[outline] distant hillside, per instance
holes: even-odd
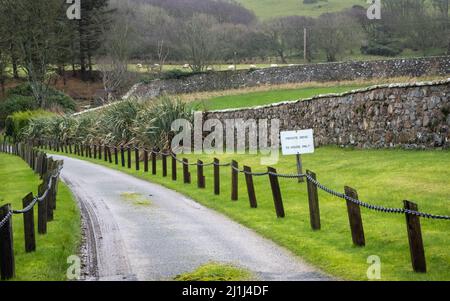
[[[171,15],[177,18],[188,18],[195,13],[205,13],[214,16],[219,22],[224,23],[244,24],[248,25],[256,19],[255,14],[250,10],[239,4],[234,1],[226,0],[133,0],[134,2],[141,3],[145,3],[163,8]]]
[[[251,10],[261,19],[269,19],[274,17],[292,15],[311,16],[315,17],[327,12],[331,12],[340,11],[347,8],[350,8],[354,5],[360,5],[367,6],[367,0],[318,0],[317,3],[309,4],[304,4],[304,0],[234,0],[245,7]]]

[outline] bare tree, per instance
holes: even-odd
[[[5,94],[5,86],[7,75],[6,69],[8,64],[8,62],[7,47],[9,42],[7,37],[8,27],[5,18],[3,18],[4,14],[4,8],[0,6],[0,82],[1,90],[3,97]]]
[[[7,54],[2,47],[0,41],[0,84],[1,88],[2,96],[5,96],[5,86],[7,77],[7,73],[6,68],[8,65],[9,58]]]
[[[174,33],[176,26],[176,22],[174,18],[168,15],[168,13],[162,8],[145,5],[140,5],[134,9],[136,14],[134,26],[136,29],[136,36],[142,49],[144,56],[149,57],[158,63],[157,64],[149,62],[152,70],[156,65],[158,70],[160,72],[161,72],[171,51],[175,39],[174,37]]]
[[[105,94],[103,99],[102,99],[104,103],[109,103],[115,100],[117,95],[125,83],[127,83],[130,77],[130,73],[128,72],[126,63],[109,58],[103,58],[98,61],[98,68],[102,75],[102,81]]]
[[[4,9],[5,15],[1,17],[14,26],[14,38],[16,47],[21,59],[21,64],[27,75],[28,81],[32,89],[33,95],[40,107],[45,107],[48,90],[49,82],[54,71],[52,64],[61,53],[62,49],[55,47],[60,41],[65,28],[65,11],[59,0],[37,0],[33,1],[23,0],[0,0],[0,6]]]
[[[217,56],[217,37],[214,32],[214,28],[217,24],[214,18],[203,14],[195,14],[191,19],[184,24],[184,28],[181,29],[179,37],[189,58],[191,69],[195,72],[204,71],[213,61]]]
[[[356,22],[356,21],[341,13],[326,13],[319,17],[313,29],[313,39],[319,49],[325,52],[328,61],[336,61],[338,56],[348,50],[350,50],[362,44],[363,34],[360,26]]]
[[[137,42],[133,25],[133,12],[127,1],[117,2],[113,7],[116,11],[113,22],[109,23],[102,27],[102,34],[104,38],[103,45],[103,52],[108,54],[105,56],[97,58],[97,66],[102,75],[102,78],[105,96],[104,102],[111,102],[115,100],[117,95],[121,93],[129,84],[132,79],[132,75],[128,70],[128,66],[130,58],[130,54],[133,47]]]

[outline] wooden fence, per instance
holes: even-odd
[[[405,215],[407,232],[413,271],[423,273],[427,271],[420,219],[425,218],[429,219],[450,220],[450,216],[432,214],[420,212],[416,203],[404,200],[404,208],[389,208],[363,202],[359,200],[357,191],[350,187],[344,187],[344,193],[333,191],[317,181],[317,175],[309,170],[304,174],[279,174],[275,168],[269,167],[266,172],[253,173],[250,166],[244,166],[241,171],[238,162],[234,161],[230,163],[221,164],[219,159],[215,158],[212,163],[205,163],[199,160],[195,163],[190,163],[187,158],[180,159],[172,152],[126,146],[93,145],[81,144],[70,145],[62,144],[52,141],[34,143],[39,148],[76,155],[84,157],[102,160],[102,149],[104,154],[104,161],[130,169],[132,168],[132,152],[134,151],[135,170],[140,170],[141,159],[143,156],[144,172],[149,172],[148,165],[150,159],[152,167],[151,171],[153,175],[157,175],[157,157],[161,157],[162,165],[162,176],[167,178],[167,158],[172,157],[172,180],[177,182],[177,163],[182,164],[183,176],[183,183],[191,184],[191,173],[189,169],[192,165],[197,168],[197,187],[203,191],[206,187],[204,168],[210,166],[214,168],[213,179],[215,195],[221,195],[220,174],[220,167],[230,167],[231,177],[231,201],[239,200],[238,187],[239,183],[238,176],[244,173],[250,208],[258,208],[253,178],[267,176],[269,180],[274,203],[275,213],[278,218],[284,218],[286,214],[279,182],[279,178],[306,179],[309,209],[310,222],[312,230],[317,231],[321,229],[321,223],[318,188],[336,197],[346,201],[350,231],[353,243],[357,248],[366,246],[366,241],[361,213],[361,207],[379,212]],[[118,156],[119,150],[121,155],[120,163]],[[110,157],[114,154],[114,159]]]
[[[37,226],[38,234],[43,235],[47,234],[47,223],[52,221],[54,217],[54,210],[56,210],[57,192],[58,187],[59,175],[63,165],[63,161],[55,161],[47,156],[44,152],[38,150],[29,145],[20,143],[10,144],[4,141],[0,145],[0,152],[18,156],[22,158],[40,177],[42,181],[38,188],[38,196],[33,196],[32,191],[22,199],[23,209],[19,210],[14,210],[10,204],[5,204],[0,207],[0,272],[2,281],[15,277],[15,267],[13,237],[14,233],[12,220],[14,215],[23,215],[24,229],[24,248],[27,253],[36,251],[36,242],[34,209],[37,204]]]

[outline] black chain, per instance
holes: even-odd
[[[7,214],[0,223],[0,229],[7,223],[9,219],[12,215],[13,214],[12,211],[9,211]]]
[[[58,178],[62,169],[62,167],[60,167],[56,173],[50,177],[50,179],[46,189],[44,193],[39,197],[35,197],[31,203],[26,207],[20,210],[10,210],[2,220],[0,223],[0,229],[4,226],[13,215],[14,214],[24,214],[28,212],[33,209],[38,202],[42,202],[47,196],[50,191],[52,185],[54,180]]]
[[[367,209],[381,212],[399,214],[408,214],[430,219],[450,220],[450,216],[432,214],[400,208],[391,208],[378,205],[373,205],[350,197],[343,193],[337,192],[325,186],[309,175],[305,174],[282,174],[271,172],[249,172],[245,170],[241,170],[230,163],[224,163],[220,164],[215,162],[198,164],[199,163],[188,163],[180,159],[172,152],[166,152],[143,149],[157,155],[161,155],[170,156],[183,165],[194,166],[212,166],[231,167],[234,171],[248,175],[257,176],[264,176],[268,175],[277,177],[290,179],[307,178],[308,181],[312,183],[317,187],[331,195],[349,201]],[[9,213],[0,224],[1,227],[10,216]],[[16,211],[20,213],[22,211]]]
[[[341,198],[349,201],[367,209],[385,213],[404,214],[408,214],[430,219],[450,220],[450,216],[440,215],[436,215],[407,209],[399,208],[391,208],[377,205],[373,205],[353,198],[342,193],[337,192],[325,186],[320,183],[315,179],[309,175],[306,175],[307,179],[311,182],[316,186],[326,192],[339,198]]]

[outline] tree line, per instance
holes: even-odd
[[[203,71],[214,62],[248,62],[263,61],[273,57],[282,63],[304,59],[310,61],[314,60],[335,61],[346,55],[356,54],[386,56],[396,56],[406,49],[410,49],[421,55],[450,53],[450,42],[448,6],[448,0],[382,0],[382,18],[378,20],[369,20],[367,16],[367,7],[356,5],[344,11],[333,13],[326,13],[317,18],[298,16],[288,16],[275,18],[265,21],[259,21],[242,6],[235,5],[232,17],[226,18],[207,9],[209,1],[191,0],[187,1],[175,0],[147,0],[145,1],[120,1],[118,13],[124,19],[129,19],[129,54],[132,59],[149,61],[160,64],[163,58],[169,61],[188,62],[194,71]],[[200,7],[190,11],[187,7],[196,7],[195,2]],[[218,5],[223,1],[211,1]]]
[[[69,20],[66,15],[68,5],[65,0],[0,0],[0,82],[3,87],[7,71],[17,78],[22,69],[32,86],[36,100],[40,103],[45,102],[46,84],[51,76],[64,74],[66,69],[79,74],[83,80],[94,79],[95,69],[99,69],[108,95],[120,86],[128,73],[128,66],[131,61],[139,61],[161,70],[166,61],[186,64],[195,72],[205,71],[214,63],[251,63],[275,59],[282,63],[302,61],[333,61],[341,59],[345,55],[369,55],[396,56],[406,49],[411,49],[424,55],[450,53],[448,0],[382,0],[382,18],[378,20],[368,20],[366,7],[356,5],[344,11],[324,14],[317,18],[298,16],[286,16],[263,21],[258,20],[252,12],[233,1],[215,0],[81,0],[81,20]]]

